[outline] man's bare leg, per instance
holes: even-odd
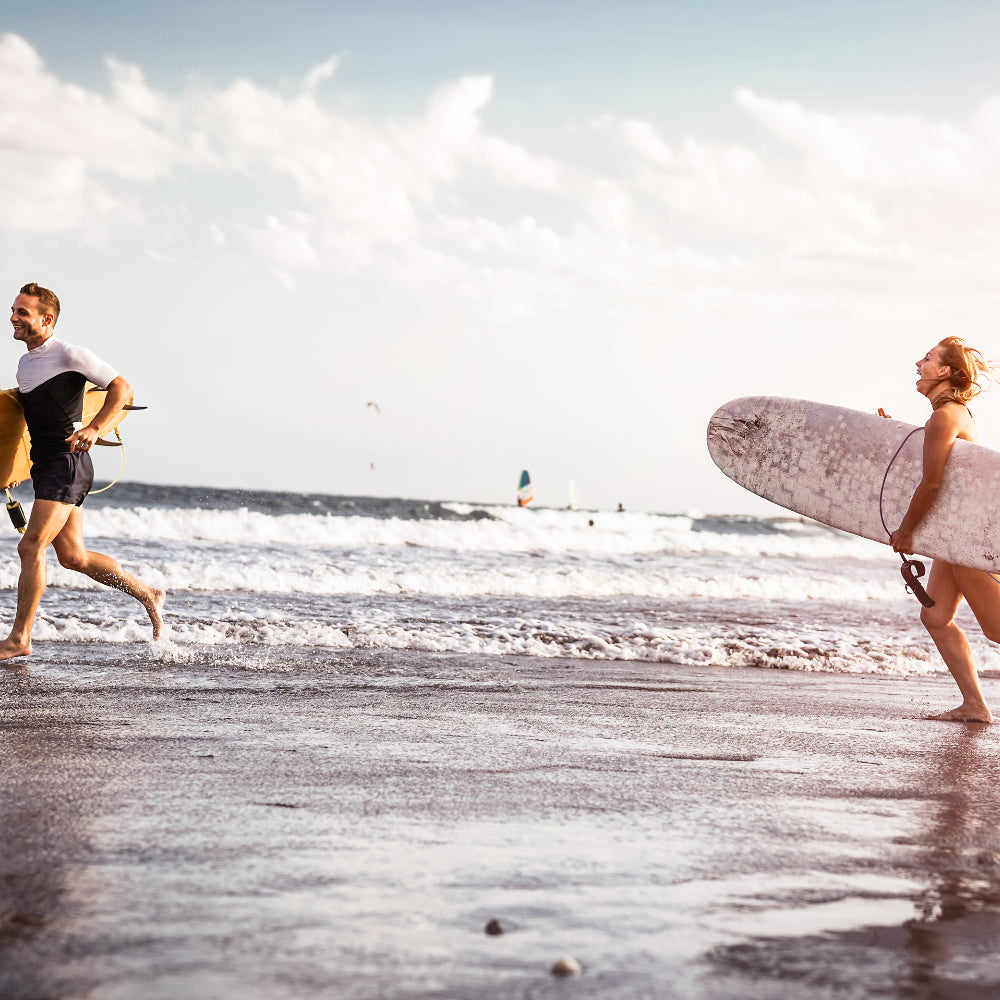
[[[953,621],[965,589],[971,592],[965,595],[990,639],[992,604],[996,604],[997,624],[1000,628],[1000,586],[988,581],[997,589],[995,594],[987,593],[980,583],[989,579],[986,574],[960,567],[938,560],[932,566],[927,589],[929,594],[935,601],[935,607],[922,609],[921,619],[958,686],[964,700],[958,708],[942,713],[927,716],[929,720],[942,721],[992,723],[992,714],[985,701],[968,641],[964,633]]]
[[[0,661],[31,654],[31,633],[38,606],[47,584],[46,552],[49,545],[63,529],[74,508],[72,505],[43,500],[34,502],[26,531],[18,546],[21,568],[18,582],[16,615],[10,634],[0,645]]]
[[[61,530],[51,542],[63,567],[79,572],[104,585],[124,592],[143,605],[152,624],[154,641],[162,636],[162,610],[165,600],[165,591],[145,585],[122,568],[116,560],[104,554],[88,550],[84,543],[82,531],[82,513],[80,508],[74,507]]]

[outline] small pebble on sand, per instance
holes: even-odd
[[[580,965],[572,956],[560,956],[554,963],[551,969],[551,973],[556,976],[570,976],[580,974],[582,970]]]

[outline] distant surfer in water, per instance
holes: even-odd
[[[31,628],[47,582],[46,551],[51,544],[61,565],[134,597],[146,609],[152,625],[154,639],[160,639],[165,591],[142,584],[109,556],[87,550],[83,539],[81,506],[93,484],[94,473],[89,451],[130,399],[132,387],[117,371],[87,350],[64,343],[53,336],[60,309],[58,298],[49,290],[33,283],[23,286],[14,301],[11,314],[14,339],[24,343],[26,350],[17,368],[18,391],[31,439],[31,475],[35,497],[26,530],[17,548],[21,562],[15,619],[9,635],[0,645],[0,661],[31,654]],[[74,429],[74,418],[82,412],[83,393],[88,380],[108,391],[104,405],[88,426]]]
[[[918,374],[917,390],[929,399],[934,411],[925,426],[922,476],[899,528],[891,536],[891,545],[896,553],[913,554],[913,533],[931,507],[940,489],[945,465],[956,439],[976,441],[975,423],[967,403],[980,393],[979,377],[993,374],[979,352],[957,337],[947,337],[932,348],[916,365]],[[935,606],[921,608],[921,619],[959,687],[964,700],[957,709],[927,717],[935,720],[963,722],[992,722],[992,714],[985,701],[968,641],[954,619],[963,596],[987,638],[1000,643],[1000,585],[987,573],[936,559],[932,564],[926,589]]]

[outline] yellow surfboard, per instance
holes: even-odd
[[[30,475],[30,437],[26,426],[22,407],[15,389],[0,391],[0,485],[0,490],[10,487],[14,483],[26,481]],[[104,404],[106,390],[87,382],[84,398],[82,425],[86,426],[97,415]],[[105,433],[116,429],[129,411],[132,401],[130,396],[125,406]],[[118,441],[98,440],[98,444],[118,446]]]

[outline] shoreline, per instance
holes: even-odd
[[[8,841],[0,863],[0,993],[6,998],[218,998],[550,996],[563,985],[548,972],[557,957],[571,954],[584,969],[573,981],[574,996],[620,998],[659,995],[667,982],[677,998],[799,997],[804,987],[837,995],[984,997],[1000,980],[992,950],[1000,919],[1000,727],[926,722],[918,714],[950,707],[956,693],[950,676],[910,678],[610,661],[324,652],[324,670],[267,673],[187,664],[147,664],[140,670],[81,668],[76,678],[33,657],[31,674],[2,674],[0,814]],[[507,933],[483,933],[494,918]]]

